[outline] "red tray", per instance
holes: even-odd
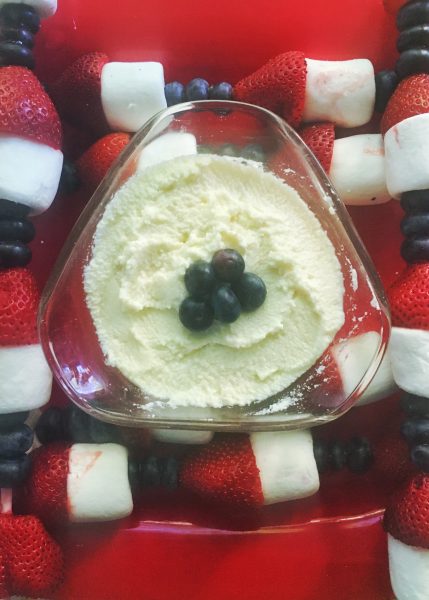
[[[372,473],[362,477],[340,474],[323,477],[320,494],[307,500],[282,504],[252,514],[233,514],[199,502],[181,492],[169,494],[156,491],[143,495],[130,519],[112,525],[74,527],[56,533],[66,555],[67,569],[66,580],[56,597],[62,600],[121,600],[139,598],[151,600],[391,600],[393,596],[389,585],[385,536],[380,523],[387,492],[385,484]],[[381,0],[312,0],[294,3],[283,0],[219,0],[215,2],[121,0],[117,3],[99,0],[60,0],[58,14],[44,23],[37,44],[38,74],[49,83],[77,54],[101,49],[113,60],[159,60],[165,65],[166,81],[177,79],[185,82],[195,76],[202,76],[213,82],[224,80],[234,82],[277,53],[299,48],[310,58],[330,59],[371,58],[377,70],[394,65],[396,33],[393,18],[384,13]],[[352,215],[386,285],[390,283],[401,268],[399,222],[401,209],[392,201],[387,205],[352,209]],[[76,196],[58,199],[52,208],[36,220],[38,235],[33,245],[33,268],[43,285],[66,235],[87,199]],[[395,403],[384,403],[354,410],[328,428],[327,434],[343,437],[364,433],[376,440],[383,422],[395,416]],[[56,402],[65,401],[57,389],[53,394]]]

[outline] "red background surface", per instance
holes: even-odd
[[[169,494],[155,490],[139,498],[134,514],[125,521],[107,526],[81,526],[56,532],[67,556],[67,579],[56,597],[62,600],[121,600],[139,598],[147,600],[370,600],[390,600],[385,536],[379,524],[388,489],[373,473],[359,477],[341,473],[323,477],[320,493],[311,499],[271,507],[255,514],[232,514],[204,504],[182,493]],[[326,59],[370,58],[378,69],[394,66],[396,34],[393,19],[384,13],[381,0],[328,0],[291,3],[284,0],[220,0],[211,3],[129,0],[60,0],[58,14],[44,23],[37,42],[38,74],[48,83],[76,56],[87,51],[102,50],[113,60],[160,60],[165,66],[166,80],[178,79],[184,82],[199,75],[213,82],[223,80],[236,81],[273,55],[291,49],[301,49],[308,57]],[[395,202],[384,206],[352,209],[351,213],[385,283],[390,283],[400,268],[398,225],[401,211]],[[33,267],[43,285],[66,235],[87,198],[77,197],[59,198],[48,212],[36,220],[38,236],[33,244]],[[341,437],[367,433],[374,440],[390,417],[390,405],[356,409],[328,428],[326,434]]]

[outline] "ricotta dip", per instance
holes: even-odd
[[[344,322],[343,300],[344,290],[341,268],[332,244],[319,222],[295,190],[276,177],[251,163],[213,155],[197,155],[172,159],[136,173],[114,195],[97,226],[90,260],[83,271],[86,299],[107,364],[116,368],[151,399],[167,400],[170,406],[222,407],[241,406],[270,397],[286,388],[314,364],[330,343]],[[207,330],[199,333],[188,331],[179,321],[178,308],[187,294],[184,283],[185,270],[197,259],[209,261],[214,252],[223,248],[234,248],[244,257],[247,271],[259,274],[267,288],[267,298],[259,309],[242,315],[232,325],[216,322]]]

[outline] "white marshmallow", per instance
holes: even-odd
[[[6,134],[0,134],[0,197],[9,200],[31,207],[31,215],[40,214],[49,208],[56,195],[60,179],[63,161],[63,155],[60,150],[56,150],[45,144]]]
[[[323,61],[306,59],[307,71],[304,112],[302,119],[306,122],[327,120],[344,127],[355,127],[367,123],[371,118],[373,113],[375,100],[375,84],[373,64],[368,59],[356,59],[344,61]]]
[[[41,407],[49,401],[51,393],[52,381],[52,375],[40,345],[34,344],[32,345],[0,347],[0,415],[10,413],[31,410]]]
[[[212,440],[214,433],[210,431],[181,430],[173,429],[154,429],[152,432],[152,437],[156,440],[163,443],[165,443],[199,445],[206,444]]]
[[[345,204],[354,205],[380,204],[391,200],[386,186],[384,149],[383,137],[379,134],[362,134],[335,140],[333,149],[333,153],[329,175],[332,182],[341,199]]]
[[[14,3],[25,4],[29,6],[34,7],[41,18],[46,18],[54,15],[57,9],[57,0],[13,0]],[[0,7],[6,4],[10,4],[10,0],[0,0]]]
[[[137,165],[137,170],[142,170],[153,165],[178,157],[197,154],[197,142],[195,136],[189,133],[173,132],[162,135],[146,146],[140,155]]]
[[[314,456],[312,436],[310,430],[298,430],[296,431],[270,432],[259,432],[250,434],[250,440],[257,466],[259,470],[262,489],[265,505],[311,496],[319,490],[319,476]]]
[[[389,565],[391,584],[397,600],[428,600],[429,594],[429,549],[410,546],[405,544],[388,534],[388,545]]]
[[[101,75],[101,99],[104,112],[109,125],[114,130],[135,132],[143,126],[147,120],[166,107],[166,101],[164,91],[164,77],[163,66],[156,62],[109,62],[103,67]]]
[[[386,169],[386,184],[391,196],[399,199],[402,192],[429,188],[429,114],[420,114],[404,120],[389,129],[384,136]]]
[[[69,507],[69,518],[73,522],[111,521],[130,515],[134,507],[128,477],[128,454],[126,448],[117,444],[110,443],[108,444],[75,444],[71,447],[69,457],[69,471],[67,479],[67,492]]]
[[[346,396],[350,395],[360,383],[380,345],[380,337],[378,333],[373,331],[359,335],[339,344],[334,347],[332,353],[337,365],[342,380],[344,392]],[[394,393],[397,389],[393,376],[391,365],[390,352],[388,348],[378,369],[375,375],[356,404],[357,407],[366,404],[382,399]]]
[[[393,376],[398,386],[405,391],[409,393],[424,397],[429,397],[429,331],[417,329],[411,329],[396,327],[392,327],[390,346]]]

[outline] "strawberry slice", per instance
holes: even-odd
[[[35,279],[31,272],[24,267],[0,271],[0,346],[32,344],[37,342],[36,320],[39,301],[39,293]]]
[[[76,165],[80,179],[90,190],[94,190],[99,184],[106,174],[115,160],[130,141],[130,135],[126,133],[113,133],[105,136],[99,140],[88,149],[84,153],[77,162]]]
[[[304,127],[299,131],[299,134],[321,164],[326,173],[329,173],[332,159],[335,137],[335,129],[333,123],[322,123],[318,124],[315,124]]]
[[[223,503],[254,507],[262,506],[264,502],[259,472],[248,435],[238,435],[216,439],[208,445],[196,450],[185,458],[180,475],[180,482],[183,487],[209,500],[219,501]]]
[[[39,520],[33,516],[0,515],[0,551],[6,562],[8,581],[8,586],[14,594],[35,597],[45,596],[54,592],[62,580],[64,567],[62,552],[59,546],[49,535]]]
[[[408,265],[388,291],[393,325],[400,327],[429,330],[429,263],[417,263],[412,265]]]
[[[418,473],[408,481],[397,491],[393,495],[386,509],[384,520],[384,528],[391,535],[405,544],[429,549],[429,474]]]
[[[394,432],[390,432],[386,435],[382,436],[374,445],[374,452],[375,460],[373,470],[378,473],[383,481],[387,481],[393,483],[400,483],[416,471],[409,457],[409,450],[406,442],[399,433],[399,429]]]
[[[273,58],[252,74],[239,81],[235,86],[233,91],[234,99],[245,102],[258,105],[268,109],[283,117],[293,127],[298,126],[302,118],[304,106],[307,69],[305,57],[302,52],[290,51]]]
[[[0,68],[0,132],[24,137],[50,146],[55,149],[60,149],[62,140],[61,125],[58,115],[51,100],[35,75],[24,67],[11,66]]]
[[[51,90],[52,97],[62,117],[68,120],[74,125],[90,131],[97,135],[103,135],[109,131],[109,127],[105,118],[101,100],[101,70],[109,60],[106,54],[98,52],[93,52],[84,55],[75,60],[62,74],[56,82],[52,85]]]
[[[392,95],[383,114],[380,125],[381,133],[384,135],[389,129],[403,120],[413,116],[429,112],[429,74],[417,74],[409,77],[401,81]]]

